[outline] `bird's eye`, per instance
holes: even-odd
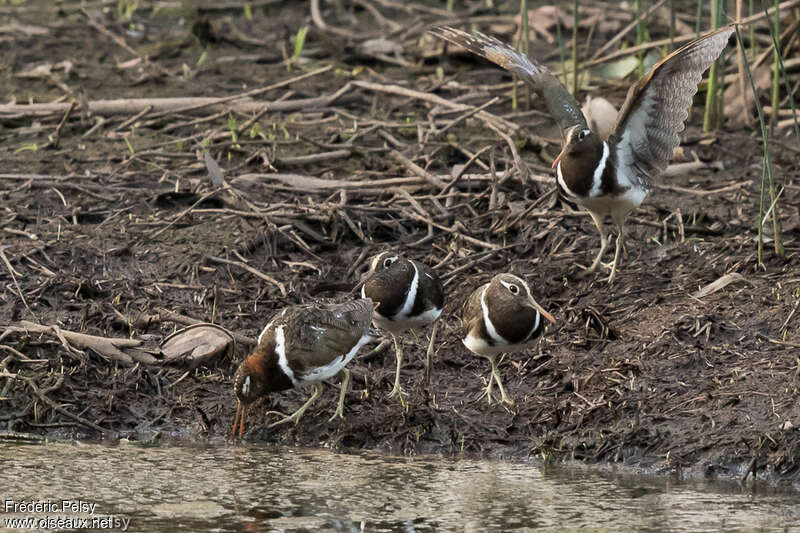
[[[389,268],[397,259],[397,257],[388,257],[390,258],[386,258],[383,263],[384,268]]]
[[[508,286],[508,290],[512,293],[511,294],[515,295],[519,293],[519,289],[517,285],[513,284],[509,284]]]
[[[590,130],[586,129],[582,130],[581,130],[578,135],[578,140],[581,141],[582,141],[591,133]]]

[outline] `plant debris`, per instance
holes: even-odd
[[[235,411],[231,375],[269,318],[283,307],[323,296],[346,299],[374,253],[392,247],[436,269],[448,292],[428,389],[423,386],[425,337],[404,336],[403,384],[409,409],[386,397],[392,385],[394,357],[380,338],[354,360],[344,419],[328,423],[339,380],[323,388],[323,398],[296,427],[266,428],[274,419],[267,411],[290,412],[305,400],[306,390],[275,394],[252,410],[247,439],[302,445],[379,449],[399,453],[468,453],[517,459],[567,457],[718,476],[765,475],[796,482],[800,473],[800,162],[794,138],[775,135],[773,161],[782,188],[781,207],[786,260],[767,255],[763,268],[755,265],[762,146],[751,120],[716,131],[711,143],[699,131],[701,111],[693,109],[675,165],[688,164],[665,178],[628,221],[627,250],[614,284],[583,273],[600,244],[590,218],[558,196],[550,164],[561,142],[539,99],[522,91],[516,111],[511,104],[512,79],[484,62],[445,49],[423,31],[454,14],[416,2],[357,2],[339,14],[331,3],[261,2],[252,11],[201,9],[216,38],[203,46],[176,12],[139,7],[131,20],[90,16],[73,2],[28,1],[0,11],[0,39],[6,52],[0,80],[12,101],[0,105],[0,395],[0,428],[10,440],[23,434],[93,438],[107,436],[147,439],[154,431],[186,438],[228,435]],[[527,278],[537,300],[558,319],[533,350],[506,358],[499,369],[514,406],[490,405],[479,398],[486,385],[486,361],[470,354],[459,342],[458,310],[472,290],[502,270]],[[218,342],[178,361],[160,343],[181,328],[200,321],[224,327],[237,343],[232,356]],[[558,47],[542,42],[556,35],[548,22],[530,53],[557,65]],[[491,23],[513,32],[515,3],[495,2]],[[615,82],[591,91],[619,107],[625,90]],[[485,2],[472,2],[458,14],[460,21],[485,18]],[[313,23],[296,58],[291,40],[311,16]],[[614,38],[615,28],[597,27],[588,38],[599,44]],[[593,64],[624,56],[614,45]],[[655,37],[666,39],[666,29],[651,27]]]

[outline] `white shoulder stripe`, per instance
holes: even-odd
[[[603,144],[603,154],[593,174],[592,187],[589,193],[589,197],[596,197],[601,195],[602,177],[607,161],[609,154],[609,147],[608,143],[604,141]]]
[[[508,342],[498,333],[491,320],[489,316],[488,308],[486,303],[485,298],[486,287],[485,286],[481,294],[481,305],[483,318],[486,329],[490,337],[494,342],[502,344],[508,344]]]
[[[276,345],[275,349],[278,355],[278,365],[289,378],[295,387],[298,383],[292,370],[289,366],[286,354],[285,338],[284,331],[284,326],[277,326],[275,333]]]
[[[414,275],[409,288],[404,304],[393,317],[395,319],[408,317],[412,310],[417,296],[419,281],[419,272],[415,263],[411,260],[411,264],[414,269]]]
[[[562,174],[561,165],[561,161],[558,162],[557,169],[557,178],[558,182],[564,191],[571,197],[575,197],[577,195],[572,191],[571,191],[565,182]]]

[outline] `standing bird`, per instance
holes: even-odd
[[[269,393],[282,391],[312,382],[315,390],[309,400],[292,414],[270,425],[270,427],[291,421],[297,423],[311,404],[317,399],[321,392],[320,381],[332,377],[342,369],[344,373],[337,409],[330,420],[338,416],[343,418],[343,408],[345,395],[349,381],[349,372],[345,367],[356,354],[363,344],[372,339],[368,334],[374,307],[370,299],[360,299],[339,304],[310,304],[287,307],[272,319],[260,334],[257,347],[240,365],[234,377],[234,390],[238,403],[232,432],[235,436],[238,424],[240,437],[244,432],[244,424],[247,407],[258,398]]]
[[[487,283],[477,288],[466,301],[463,309],[462,320],[464,331],[463,343],[471,352],[489,359],[492,368],[486,392],[489,404],[493,402],[492,391],[494,380],[498,384],[503,402],[510,404],[514,402],[507,396],[497,369],[496,356],[500,354],[521,351],[534,344],[544,331],[545,327],[542,317],[554,324],[555,319],[534,300],[528,285],[524,280],[512,274],[503,273],[495,276]]]
[[[396,336],[408,329],[419,329],[431,323],[434,324],[431,334],[425,362],[425,382],[427,386],[430,381],[431,363],[437,322],[444,305],[444,291],[441,281],[433,270],[417,261],[408,259],[397,253],[391,252],[382,252],[373,257],[370,264],[370,269],[361,290],[362,297],[371,299],[378,304],[372,317],[375,326],[390,332],[395,346],[397,367],[394,386],[388,397],[400,394],[401,400],[404,393],[400,385],[400,372],[402,364],[402,351]]]
[[[551,114],[562,130],[563,148],[552,164],[557,170],[557,183],[566,196],[589,212],[600,233],[601,249],[587,272],[593,272],[600,264],[609,241],[602,228],[605,217],[610,215],[619,230],[613,264],[610,268],[609,283],[614,279],[620,251],[624,241],[624,222],[630,212],[641,204],[650,192],[652,182],[666,167],[680,141],[679,134],[683,129],[693,97],[704,72],[721,53],[734,29],[729,25],[704,35],[663,58],[646,75],[630,88],[617,118],[615,126],[607,141],[589,128],[576,100],[547,68],[496,39],[479,33],[473,35],[448,27],[434,28],[431,33],[483,57],[516,74],[542,95]]]

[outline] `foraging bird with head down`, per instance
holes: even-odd
[[[360,299],[338,304],[309,304],[286,307],[270,321],[260,334],[256,348],[240,365],[234,376],[234,391],[238,403],[232,432],[235,436],[238,427],[240,437],[243,433],[247,407],[262,396],[307,384],[313,384],[314,392],[307,402],[292,414],[270,425],[270,427],[292,421],[296,424],[321,392],[320,382],[335,375],[340,371],[344,372],[339,401],[331,420],[338,416],[343,418],[343,404],[349,380],[349,372],[345,367],[365,343],[371,339],[368,333],[374,307],[371,299]]]
[[[377,305],[373,318],[375,326],[390,332],[394,343],[396,354],[396,370],[394,386],[388,397],[400,394],[401,402],[404,392],[400,384],[400,376],[403,354],[396,336],[408,329],[417,330],[434,323],[425,360],[425,384],[429,385],[435,335],[437,327],[437,321],[444,306],[444,288],[435,271],[418,261],[409,259],[398,253],[387,251],[378,254],[371,259],[370,268],[361,289],[361,296],[372,299]]]
[[[543,318],[554,324],[555,320],[532,296],[529,285],[518,276],[506,272],[495,276],[487,283],[477,288],[465,302],[462,314],[463,335],[462,342],[473,353],[485,357],[490,361],[492,368],[486,393],[490,405],[493,401],[492,390],[495,380],[500,390],[502,401],[509,404],[513,403],[506,393],[498,372],[496,357],[501,354],[521,351],[533,345],[544,332],[545,326]]]
[[[590,128],[576,100],[547,68],[495,38],[478,33],[474,35],[449,27],[434,28],[431,33],[483,57],[516,74],[543,96],[549,111],[562,130],[563,148],[554,161],[559,187],[568,198],[589,212],[600,233],[601,247],[588,272],[596,270],[608,245],[603,223],[607,216],[611,217],[618,229],[615,253],[608,280],[613,282],[624,240],[624,223],[629,213],[643,202],[650,192],[653,182],[667,166],[680,139],[692,100],[703,74],[721,53],[734,29],[729,25],[704,35],[666,56],[629,90],[610,136],[605,140]]]

